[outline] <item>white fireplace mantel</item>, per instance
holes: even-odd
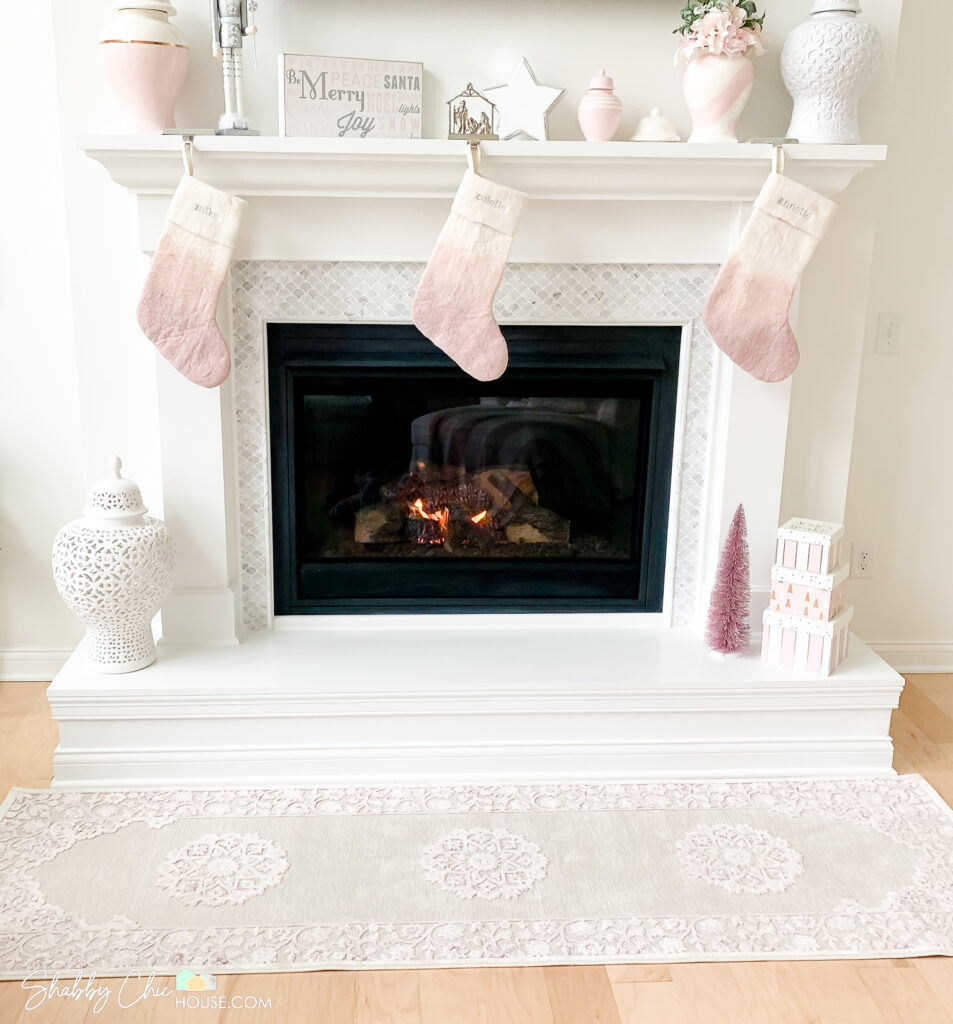
[[[754,651],[739,664],[708,659],[697,632],[702,609],[696,600],[690,629],[628,616],[480,616],[441,622],[427,616],[269,621],[247,636],[242,629],[243,542],[267,533],[267,501],[242,506],[238,453],[249,452],[267,486],[266,371],[258,368],[270,319],[341,319],[408,323],[413,277],[430,253],[467,163],[464,143],[436,140],[368,141],[198,136],[194,142],[194,174],[210,184],[249,199],[218,317],[239,364],[223,389],[198,389],[157,358],[155,388],[163,512],[179,547],[176,587],[162,611],[163,644],[159,664],[133,677],[98,678],[78,650],[48,690],[62,738],[53,765],[56,786],[283,781],[466,780],[864,774],[890,771],[889,716],[904,682],[858,641],[837,679],[824,681],[767,670]],[[532,196],[510,259],[511,321],[665,323],[681,327],[685,357],[702,328],[702,286],[730,253],[773,163],[771,145],[509,142],[482,144],[481,172]],[[694,531],[691,583],[697,595],[707,592],[726,524],[740,499],[749,515],[755,613],[764,605],[780,507],[791,399],[790,381],[767,386],[736,369],[706,341],[680,378],[680,415],[688,419],[691,368],[706,399],[693,423],[699,500],[683,502]],[[79,146],[137,199],[139,249],[153,252],[183,167],[180,138],[158,136],[81,137]],[[886,156],[886,146],[786,146],[786,174],[833,199]],[[473,669],[467,678],[435,676],[426,695],[416,679],[394,671],[406,650],[432,651],[439,666],[459,658]],[[855,250],[873,245],[869,231],[852,237]],[[676,500],[686,493],[680,471],[672,480]],[[117,308],[132,309],[136,296],[123,294]],[[643,283],[654,275],[665,280],[654,292]],[[278,301],[281,295],[304,296],[303,305]],[[834,466],[846,480],[847,458]]]
[[[604,200],[749,201],[756,196],[772,163],[773,148],[766,144],[610,143],[509,141],[481,143],[481,166],[491,178],[541,199]],[[197,136],[193,142],[195,173],[208,183],[243,196],[369,198],[439,198],[453,196],[466,163],[464,142],[437,140],[355,140],[260,137]],[[183,172],[181,139],[173,136],[85,136],[77,141],[87,155],[101,163],[117,183],[139,195],[170,195]],[[787,174],[831,198],[844,190],[857,174],[886,159],[886,146],[790,145],[784,147]]]

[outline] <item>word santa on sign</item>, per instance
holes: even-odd
[[[423,67],[422,63],[285,54],[279,54],[279,132],[280,136],[363,138],[420,138],[422,129],[422,85]]]

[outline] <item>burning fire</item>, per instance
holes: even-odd
[[[438,532],[428,537],[420,536],[417,543],[442,544],[447,534],[450,517],[450,510],[446,507],[433,512],[426,512],[422,498],[418,498],[409,507],[412,518],[430,521],[436,523]]]
[[[431,512],[427,511],[422,498],[418,498],[408,506],[411,518],[428,521],[437,524],[436,529],[430,536],[418,538],[418,543],[427,544],[443,544],[448,534],[451,514],[449,507],[445,507]],[[489,514],[488,510],[484,510],[468,518],[475,526],[484,522]]]

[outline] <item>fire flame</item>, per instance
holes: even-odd
[[[438,524],[441,536],[428,541],[432,544],[442,544],[444,537],[448,531],[450,516],[450,510],[446,507],[434,512],[426,512],[422,498],[418,498],[409,507],[412,517],[435,522]],[[429,543],[424,538],[420,538],[418,543]]]
[[[419,538],[419,543],[442,544],[445,537],[448,533],[451,513],[449,508],[445,507],[431,512],[427,511],[422,498],[418,498],[412,503],[407,505],[412,518],[430,521],[437,523],[441,536],[430,539]],[[489,514],[488,510],[484,510],[468,518],[475,526],[484,522]]]
[[[423,500],[419,497],[410,507],[417,518],[438,522],[445,531],[449,522],[450,514],[449,508],[444,507],[443,509],[429,514],[424,508]]]

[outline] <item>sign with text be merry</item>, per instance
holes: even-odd
[[[360,138],[420,138],[422,126],[422,85],[423,67],[422,63],[286,54],[279,54],[279,133],[283,136]]]

